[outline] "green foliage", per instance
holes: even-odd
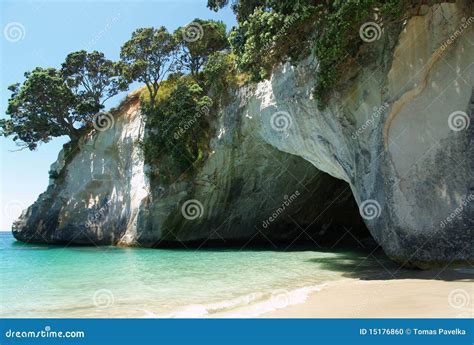
[[[168,56],[176,57],[174,68],[167,71],[167,80],[155,79],[157,85],[146,83],[152,78],[143,79],[149,92],[142,95],[141,104],[142,110],[146,116],[147,135],[142,144],[146,162],[150,165],[152,177],[168,181],[176,179],[184,173],[192,173],[193,167],[207,156],[209,141],[209,115],[213,102],[207,94],[212,93],[218,98],[232,81],[236,71],[235,59],[221,51],[229,46],[226,34],[226,28],[223,23],[210,20],[195,19],[190,25],[178,28],[174,33],[172,39],[172,50],[167,52]],[[198,30],[191,33],[186,30]],[[182,74],[189,71],[189,75]]]
[[[121,59],[120,67],[123,77],[129,81],[139,81],[145,83],[150,97],[150,105],[153,107],[159,89],[160,83],[168,74],[174,72],[177,66],[176,63],[177,44],[172,35],[167,31],[165,27],[156,28],[140,28],[133,32],[131,39],[122,46],[120,55]]]
[[[74,93],[78,102],[77,107],[77,112],[84,115],[92,116],[104,108],[105,101],[122,91],[127,90],[128,84],[120,75],[119,71],[115,63],[110,60],[106,59],[103,53],[96,51],[89,53],[83,50],[69,54],[62,65],[61,74],[64,78],[68,86]]]
[[[24,74],[26,79],[22,85],[16,84],[9,87],[12,92],[6,113],[11,118],[0,120],[1,134],[5,136],[14,135],[13,140],[23,147],[33,150],[37,147],[37,142],[47,142],[52,138],[67,135],[73,140],[79,138],[79,130],[74,127],[74,123],[82,120],[81,115],[76,112],[77,100],[74,94],[66,84],[59,71],[52,68],[44,69],[39,67],[30,72]]]
[[[346,1],[335,1],[332,7],[326,9],[325,14],[318,19],[318,25],[321,29],[315,42],[314,51],[319,63],[318,85],[315,91],[316,98],[318,99],[321,107],[326,104],[329,93],[344,73],[345,64],[350,57],[355,58],[360,47],[364,43],[359,36],[359,29],[362,24],[369,20],[373,20],[373,14],[378,13],[380,23],[385,22],[396,19],[402,15],[406,9],[407,4],[406,1],[392,0],[378,1],[380,0],[348,0]]]
[[[162,181],[174,180],[186,172],[192,172],[192,167],[205,157],[208,148],[209,136],[208,138],[209,126],[208,117],[212,103],[211,99],[203,94],[203,89],[195,82],[184,77],[175,79],[172,87],[169,82],[167,87],[172,89],[168,96],[163,97],[156,107],[146,109],[148,134],[142,143],[146,162],[152,167],[151,176]]]
[[[192,23],[187,26],[178,28],[174,33],[174,37],[180,48],[178,61],[181,69],[189,71],[192,76],[196,77],[208,59],[210,55],[229,47],[229,43],[227,39],[226,27],[224,23],[219,21],[195,19]]]
[[[230,35],[230,39],[234,50],[237,56],[237,61],[240,69],[251,74],[252,81],[259,81],[268,77],[274,65],[280,62],[301,57],[308,52],[308,45],[305,41],[305,37],[302,31],[303,24],[310,18],[314,9],[309,7],[302,7],[297,12],[291,13],[284,13],[273,11],[269,11],[259,6],[247,17],[245,21],[241,22],[239,28],[233,30]]]
[[[325,16],[319,19],[319,25],[322,29],[315,43],[314,51],[319,63],[319,67],[318,84],[316,90],[316,96],[322,105],[326,102],[325,98],[338,79],[346,57],[354,55],[362,42],[360,38],[355,39],[359,34],[359,25],[370,16],[375,0],[349,0],[336,2],[333,7],[328,10]]]
[[[180,74],[170,74],[168,78],[162,81],[159,86],[159,89],[156,96],[153,107],[156,107],[163,100],[169,97],[171,93],[174,89],[176,85],[177,80],[182,77]],[[149,93],[147,90],[146,85],[140,89],[140,102],[141,108],[146,110],[151,107],[149,106],[151,102]],[[144,112],[147,113],[147,111]]]
[[[53,68],[45,69],[38,67],[31,72],[25,73],[25,80],[22,85],[18,83],[8,87],[12,94],[9,99],[6,113],[9,118],[0,120],[0,134],[7,136],[13,135],[13,140],[20,146],[34,151],[39,142],[48,142],[52,138],[67,135],[73,141],[77,141],[82,133],[85,126],[92,120],[94,115],[104,107],[104,101],[120,92],[127,89],[128,85],[119,75],[115,65],[112,61],[106,59],[102,53],[96,51],[89,53],[81,50],[68,55],[60,71]]]
[[[276,4],[278,7],[278,2],[283,3],[286,1],[276,0],[231,0],[233,1],[225,0],[208,0],[208,7],[212,10],[216,11],[228,5],[231,3],[232,9],[236,14],[240,23],[242,18],[245,18],[253,12],[257,7],[261,7],[266,8],[270,6],[271,8],[271,4]]]
[[[147,160],[157,166],[158,160],[167,160],[174,169],[168,176],[182,173],[205,156],[209,126],[207,119],[199,110],[206,109],[208,114],[212,103],[207,95],[212,96],[216,104],[223,100],[227,92],[243,80],[259,81],[268,77],[276,64],[287,61],[295,62],[313,52],[319,64],[318,81],[315,91],[320,106],[324,107],[328,96],[344,74],[350,61],[356,58],[363,42],[358,35],[361,23],[377,20],[381,25],[400,18],[410,4],[409,0],[286,0],[208,0],[208,7],[217,10],[230,4],[237,15],[239,25],[226,38],[226,27],[222,22],[196,19],[190,25],[178,28],[172,35],[163,27],[137,29],[121,49],[121,61],[117,64],[105,58],[102,53],[79,51],[68,55],[60,70],[37,68],[25,75],[26,81],[9,87],[12,92],[7,109],[7,119],[0,120],[0,134],[7,136],[13,135],[13,140],[22,146],[34,150],[39,142],[46,142],[57,136],[68,135],[75,143],[96,113],[103,109],[105,100],[125,90],[131,81],[139,81],[145,84],[147,94],[142,96],[142,108],[147,117],[150,134],[144,145]],[[230,41],[234,53],[226,53]],[[188,34],[191,27],[197,37]]]
[[[216,52],[210,56],[203,71],[204,83],[205,87],[209,90],[210,94],[215,95],[227,96],[224,93],[239,84],[236,60],[236,56],[231,53]]]
[[[318,83],[315,93],[321,107],[324,107],[328,95],[340,78],[350,58],[355,58],[360,47],[364,43],[359,36],[359,28],[365,21],[374,21],[374,14],[378,14],[378,19],[381,23],[396,20],[405,12],[409,3],[407,0],[337,0],[333,1],[317,0],[235,0],[230,3],[237,16],[239,26],[232,31],[229,39],[236,54],[238,66],[242,71],[250,73],[253,81],[259,81],[268,77],[273,67],[280,62],[299,60],[313,50],[319,64]],[[229,4],[230,0],[208,0],[208,7],[217,10]]]

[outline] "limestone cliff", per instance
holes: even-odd
[[[77,148],[62,152],[52,168],[55,177],[48,188],[14,225],[14,235],[18,240],[53,243],[110,244],[154,246],[176,243],[246,243],[256,239],[273,243],[297,241],[302,238],[314,242],[317,249],[320,234],[335,229],[361,229],[361,215],[372,235],[390,257],[402,262],[420,266],[473,259],[474,194],[472,141],[474,137],[472,124],[474,100],[474,22],[472,5],[465,1],[423,7],[400,27],[384,31],[379,40],[364,45],[361,54],[364,65],[349,66],[345,80],[331,98],[327,109],[319,110],[312,96],[318,73],[317,61],[310,57],[296,66],[284,65],[275,70],[270,80],[238,90],[229,105],[220,110],[212,125],[216,134],[211,143],[211,154],[193,177],[164,185],[153,185],[148,180],[138,140],[146,133],[138,102],[132,98],[122,109],[111,129],[96,132],[81,140]]]

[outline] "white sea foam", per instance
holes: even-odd
[[[319,291],[327,285],[327,283],[316,285],[308,286],[288,291],[281,289],[274,290],[266,293],[254,293],[228,300],[216,303],[204,304],[199,304],[186,306],[174,312],[160,316],[168,318],[197,318],[219,316],[231,318],[247,318],[256,317],[265,313],[288,307],[289,306],[304,303],[310,294]],[[149,313],[146,317],[151,317]]]

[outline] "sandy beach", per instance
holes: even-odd
[[[440,272],[432,271],[403,272],[391,279],[372,279],[350,278],[328,283],[318,292],[310,294],[304,303],[292,305],[262,314],[261,317],[272,318],[389,318],[443,318],[474,317],[474,285],[472,268]]]
[[[368,271],[356,277],[352,276],[347,276],[341,279],[324,283],[317,287],[313,287],[281,293],[272,301],[221,313],[216,313],[207,317],[220,318],[250,318],[254,317],[269,318],[470,318],[474,317],[474,270],[470,268],[438,271],[434,270],[428,271],[401,270],[394,273]]]

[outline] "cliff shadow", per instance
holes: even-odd
[[[342,272],[344,277],[365,280],[387,280],[410,279],[436,280],[451,281],[474,281],[474,268],[470,267],[464,267],[448,266],[441,268],[426,270],[404,268],[403,266],[391,260],[381,252],[367,254],[361,253],[357,256],[349,255],[342,253],[336,258],[318,258],[310,259],[309,261],[319,265],[324,269],[333,271]]]

